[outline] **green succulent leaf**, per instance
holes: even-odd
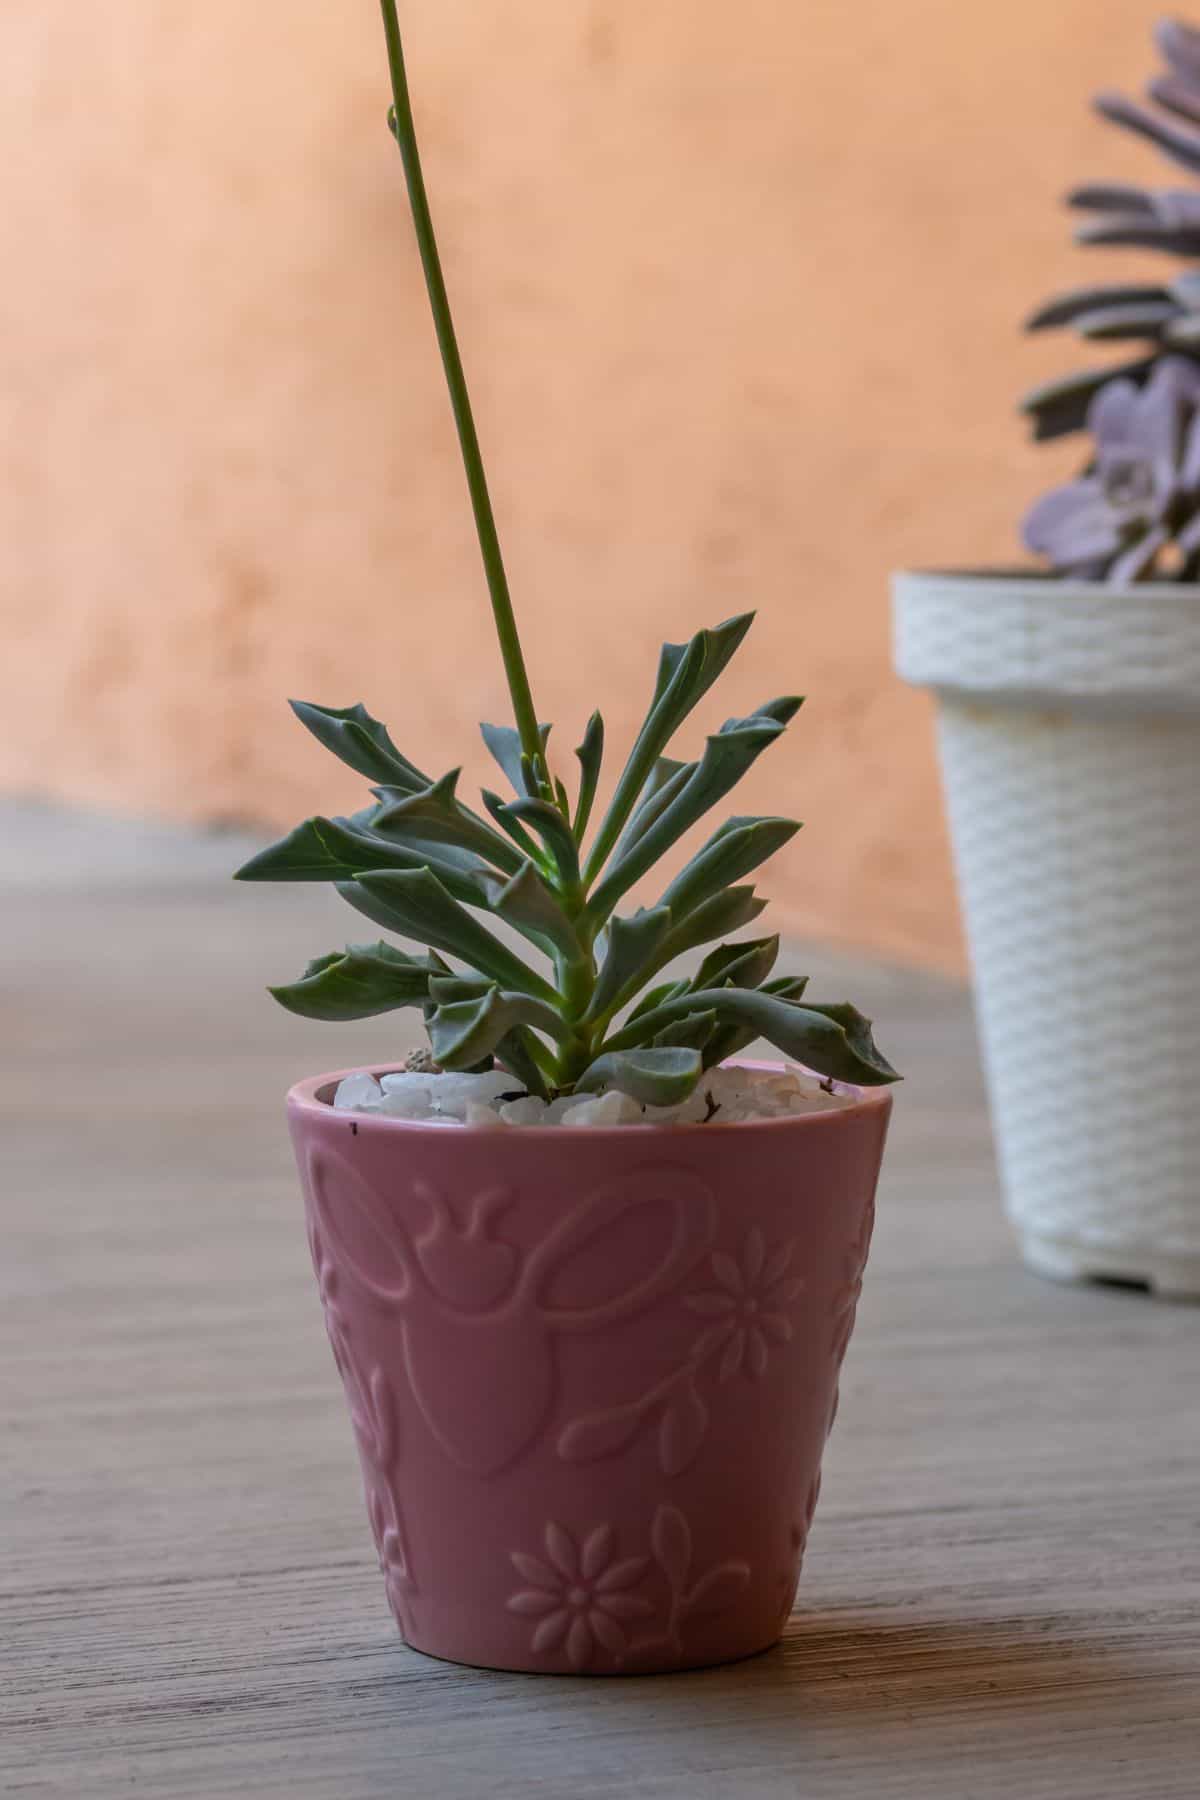
[[[716,1012],[709,1010],[690,1014],[680,1021],[666,1028],[652,1039],[652,1046],[664,1046],[694,1048],[703,1053],[718,1027]],[[706,1055],[705,1066],[710,1066]]]
[[[430,779],[398,751],[383,724],[372,717],[361,703],[342,709],[323,707],[307,702],[293,700],[288,703],[295,715],[321,744],[347,765],[371,781],[415,789],[428,785]]]
[[[456,789],[461,770],[455,769],[415,793],[399,794],[397,790],[381,787],[373,790],[381,802],[374,829],[399,836],[409,831],[428,843],[443,842],[474,853],[510,874],[519,866],[520,856],[511,843],[457,801]]]
[[[481,797],[488,812],[496,822],[510,837],[524,856],[540,868],[549,868],[549,860],[542,848],[507,811],[508,804],[501,797],[490,790],[481,790]]]
[[[641,832],[624,853],[616,858],[589,900],[589,916],[603,922],[622,895],[676,843],[678,839],[736,785],[766,747],[781,736],[785,728],[781,722],[764,716],[730,721],[720,732],[708,737],[703,756],[652,824]]]
[[[580,764],[580,783],[572,829],[577,844],[582,842],[592,811],[602,765],[605,733],[603,720],[600,712],[595,710],[588,721],[582,741],[574,752]]]
[[[508,780],[515,794],[537,796],[536,783],[531,783],[529,772],[523,766],[523,752],[519,732],[512,727],[483,723],[480,728],[486,746]],[[552,726],[544,723],[539,726],[541,746],[544,753]]]
[[[849,1003],[820,1004],[808,1001],[803,1009],[826,1019],[842,1032],[851,1053],[863,1066],[875,1071],[882,1083],[900,1079],[898,1073],[877,1048],[873,1038],[872,1021]],[[839,1075],[837,1070],[820,1068],[821,1073],[830,1074],[835,1078],[867,1085],[861,1078],[850,1075]]]
[[[586,878],[589,884],[595,880],[621,834],[657,762],[680,725],[724,670],[748,631],[754,615],[748,612],[695,635],[686,645],[664,644],[651,706],[614,793],[587,862]]]
[[[663,944],[656,960],[659,967],[688,951],[751,924],[766,908],[766,900],[758,896],[751,885],[728,887],[698,906],[673,926]]]
[[[664,1106],[678,1104],[689,1097],[702,1073],[702,1059],[697,1049],[681,1047],[654,1047],[600,1055],[588,1068],[576,1084],[577,1093],[597,1092],[615,1088],[644,1105]]]
[[[787,726],[801,709],[804,703],[804,696],[788,695],[775,698],[756,708],[751,717],[771,719],[782,726]],[[736,720],[729,720],[723,729],[729,729],[740,722]]]
[[[562,884],[569,889],[578,886],[580,875],[577,846],[568,822],[556,806],[541,798],[523,798],[509,803],[503,808],[506,814],[529,826],[539,835],[556,867]]]
[[[518,930],[560,951],[569,961],[578,962],[586,955],[569,917],[532,862],[526,858],[513,876],[506,881],[492,875],[484,880],[491,910]]]
[[[637,1019],[654,1008],[690,992],[690,983],[685,977],[663,983],[647,991],[632,1009],[625,1024],[630,1025]]]
[[[424,856],[431,851],[440,860],[457,868],[463,873],[475,874],[486,865],[476,853],[455,846],[441,838],[435,840],[413,827],[391,827],[381,824],[381,817],[388,808],[377,800],[336,822],[349,828],[381,838],[387,843]],[[395,795],[399,791],[393,788],[376,788],[374,792]]]
[[[532,995],[552,1004],[557,999],[553,988],[525,964],[452,897],[437,876],[427,868],[413,871],[384,871],[360,874],[355,885],[378,911],[389,927],[446,953],[457,956],[505,988]]]
[[[765,938],[737,943],[723,943],[704,958],[692,982],[693,991],[726,984],[747,988],[758,988],[766,981],[777,959],[780,945],[780,937],[776,934]]]
[[[661,907],[650,910],[643,909],[628,918],[613,917],[608,924],[605,955],[585,1017],[585,1023],[603,1017],[618,1006],[624,993],[641,985],[643,969],[650,963],[670,930],[672,921],[669,908]]]
[[[755,1041],[759,1034],[754,1027],[729,1024],[720,1027],[713,1035],[704,1049],[705,1069],[716,1067],[738,1054]],[[808,977],[785,977],[762,983],[761,990],[784,1000],[798,1001],[807,989]]]
[[[314,817],[304,822],[286,836],[249,859],[236,873],[236,879],[246,881],[346,881],[362,872],[380,870],[416,870],[430,866],[451,892],[469,903],[479,904],[481,897],[480,877],[487,872],[487,865],[477,857],[443,860],[436,851],[403,846],[353,824],[349,819]]]
[[[683,762],[664,756],[658,759],[644,788],[638,804],[613,853],[614,859],[619,860],[638,839],[654,824],[697,768],[696,762]]]
[[[517,1026],[507,1033],[496,1046],[495,1057],[529,1093],[547,1102],[551,1099],[552,1089],[547,1079],[543,1064],[547,1059],[544,1047],[531,1031],[523,1026]]]
[[[431,980],[443,965],[432,960],[411,957],[382,941],[369,945],[352,945],[313,961],[298,981],[268,989],[274,998],[289,1011],[303,1017],[328,1021],[353,1021],[375,1016],[399,1008],[425,1004]]]
[[[431,976],[428,985],[428,996],[432,1008],[470,999],[480,999],[495,988],[495,984],[481,977],[468,977],[446,972]]]
[[[684,920],[698,908],[765,862],[793,837],[800,828],[796,822],[776,817],[734,817],[721,826],[679,873],[664,892],[659,904],[668,905],[677,919]]]
[[[768,1040],[790,1058],[826,1076],[862,1086],[882,1085],[899,1077],[874,1044],[868,1020],[847,1005],[821,1009],[802,1005],[759,990],[721,988],[699,990],[653,1009],[615,1035],[605,1048],[616,1052],[651,1040],[668,1027],[696,1010],[712,1010],[720,1021],[739,1025]]]
[[[492,1053],[511,1032],[520,1025],[562,1036],[564,1025],[557,1011],[523,994],[502,991],[498,986],[490,986],[481,994],[448,1000],[436,1006],[429,1020],[430,1043],[436,1060],[446,1069],[467,1070]]]

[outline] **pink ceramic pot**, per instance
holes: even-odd
[[[293,1088],[288,1106],[325,1318],[358,1439],[369,1513],[393,1612],[408,1644],[444,1659],[505,1669],[567,1673],[659,1672],[745,1657],[777,1641],[791,1608],[867,1252],[891,1097],[876,1089],[846,1109],[748,1125],[475,1130],[335,1112],[329,1102],[339,1075],[324,1075]]]

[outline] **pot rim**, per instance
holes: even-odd
[[[527,1142],[538,1139],[552,1143],[581,1138],[622,1141],[652,1133],[656,1137],[737,1132],[756,1134],[766,1130],[820,1129],[832,1121],[858,1121],[880,1110],[886,1120],[894,1101],[890,1085],[868,1088],[837,1082],[838,1090],[855,1096],[853,1105],[812,1111],[775,1118],[744,1121],[697,1121],[590,1126],[503,1125],[504,1134]],[[415,1120],[368,1113],[336,1113],[330,1100],[322,1094],[350,1075],[364,1073],[376,1076],[405,1072],[402,1065],[370,1064],[309,1077],[292,1085],[286,1096],[288,1112],[324,1118],[343,1117],[354,1121],[360,1131],[378,1129],[387,1132],[447,1135],[447,1125],[431,1120]],[[782,1072],[788,1065],[768,1060],[734,1058],[724,1066]],[[477,1139],[482,1132],[477,1127],[472,1135]]]
[[[1052,572],[1027,565],[973,565],[969,566],[905,566],[891,571],[892,582],[930,583],[945,588],[1018,584],[1032,594],[1063,599],[1084,596],[1093,599],[1107,597],[1120,602],[1168,598],[1174,595],[1200,599],[1200,581],[1182,582],[1163,578],[1146,581],[1117,583],[1056,575]]]

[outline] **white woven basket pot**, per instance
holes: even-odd
[[[1007,1203],[1029,1266],[1060,1279],[1119,1278],[1146,1283],[1156,1293],[1200,1299],[1200,652],[1200,586],[1163,584],[1120,589],[1017,575],[919,572],[895,578],[895,659],[901,677],[938,695],[940,746],[955,853],[975,974],[985,1064]]]

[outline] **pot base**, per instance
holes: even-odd
[[[783,1631],[778,1631],[763,1643],[750,1649],[738,1649],[727,1654],[663,1660],[652,1664],[591,1667],[575,1670],[568,1667],[548,1668],[540,1661],[517,1659],[510,1661],[484,1661],[465,1655],[450,1655],[423,1648],[401,1635],[405,1648],[427,1658],[449,1666],[554,1679],[583,1680],[623,1680],[691,1673],[750,1661],[777,1648],[782,1639]]]
[[[1153,1297],[1200,1302],[1200,1254],[1176,1253],[1145,1248],[1096,1245],[1066,1237],[1024,1231],[1019,1238],[1024,1264],[1037,1275],[1060,1282],[1079,1283],[1094,1281],[1123,1283],[1145,1288]]]

